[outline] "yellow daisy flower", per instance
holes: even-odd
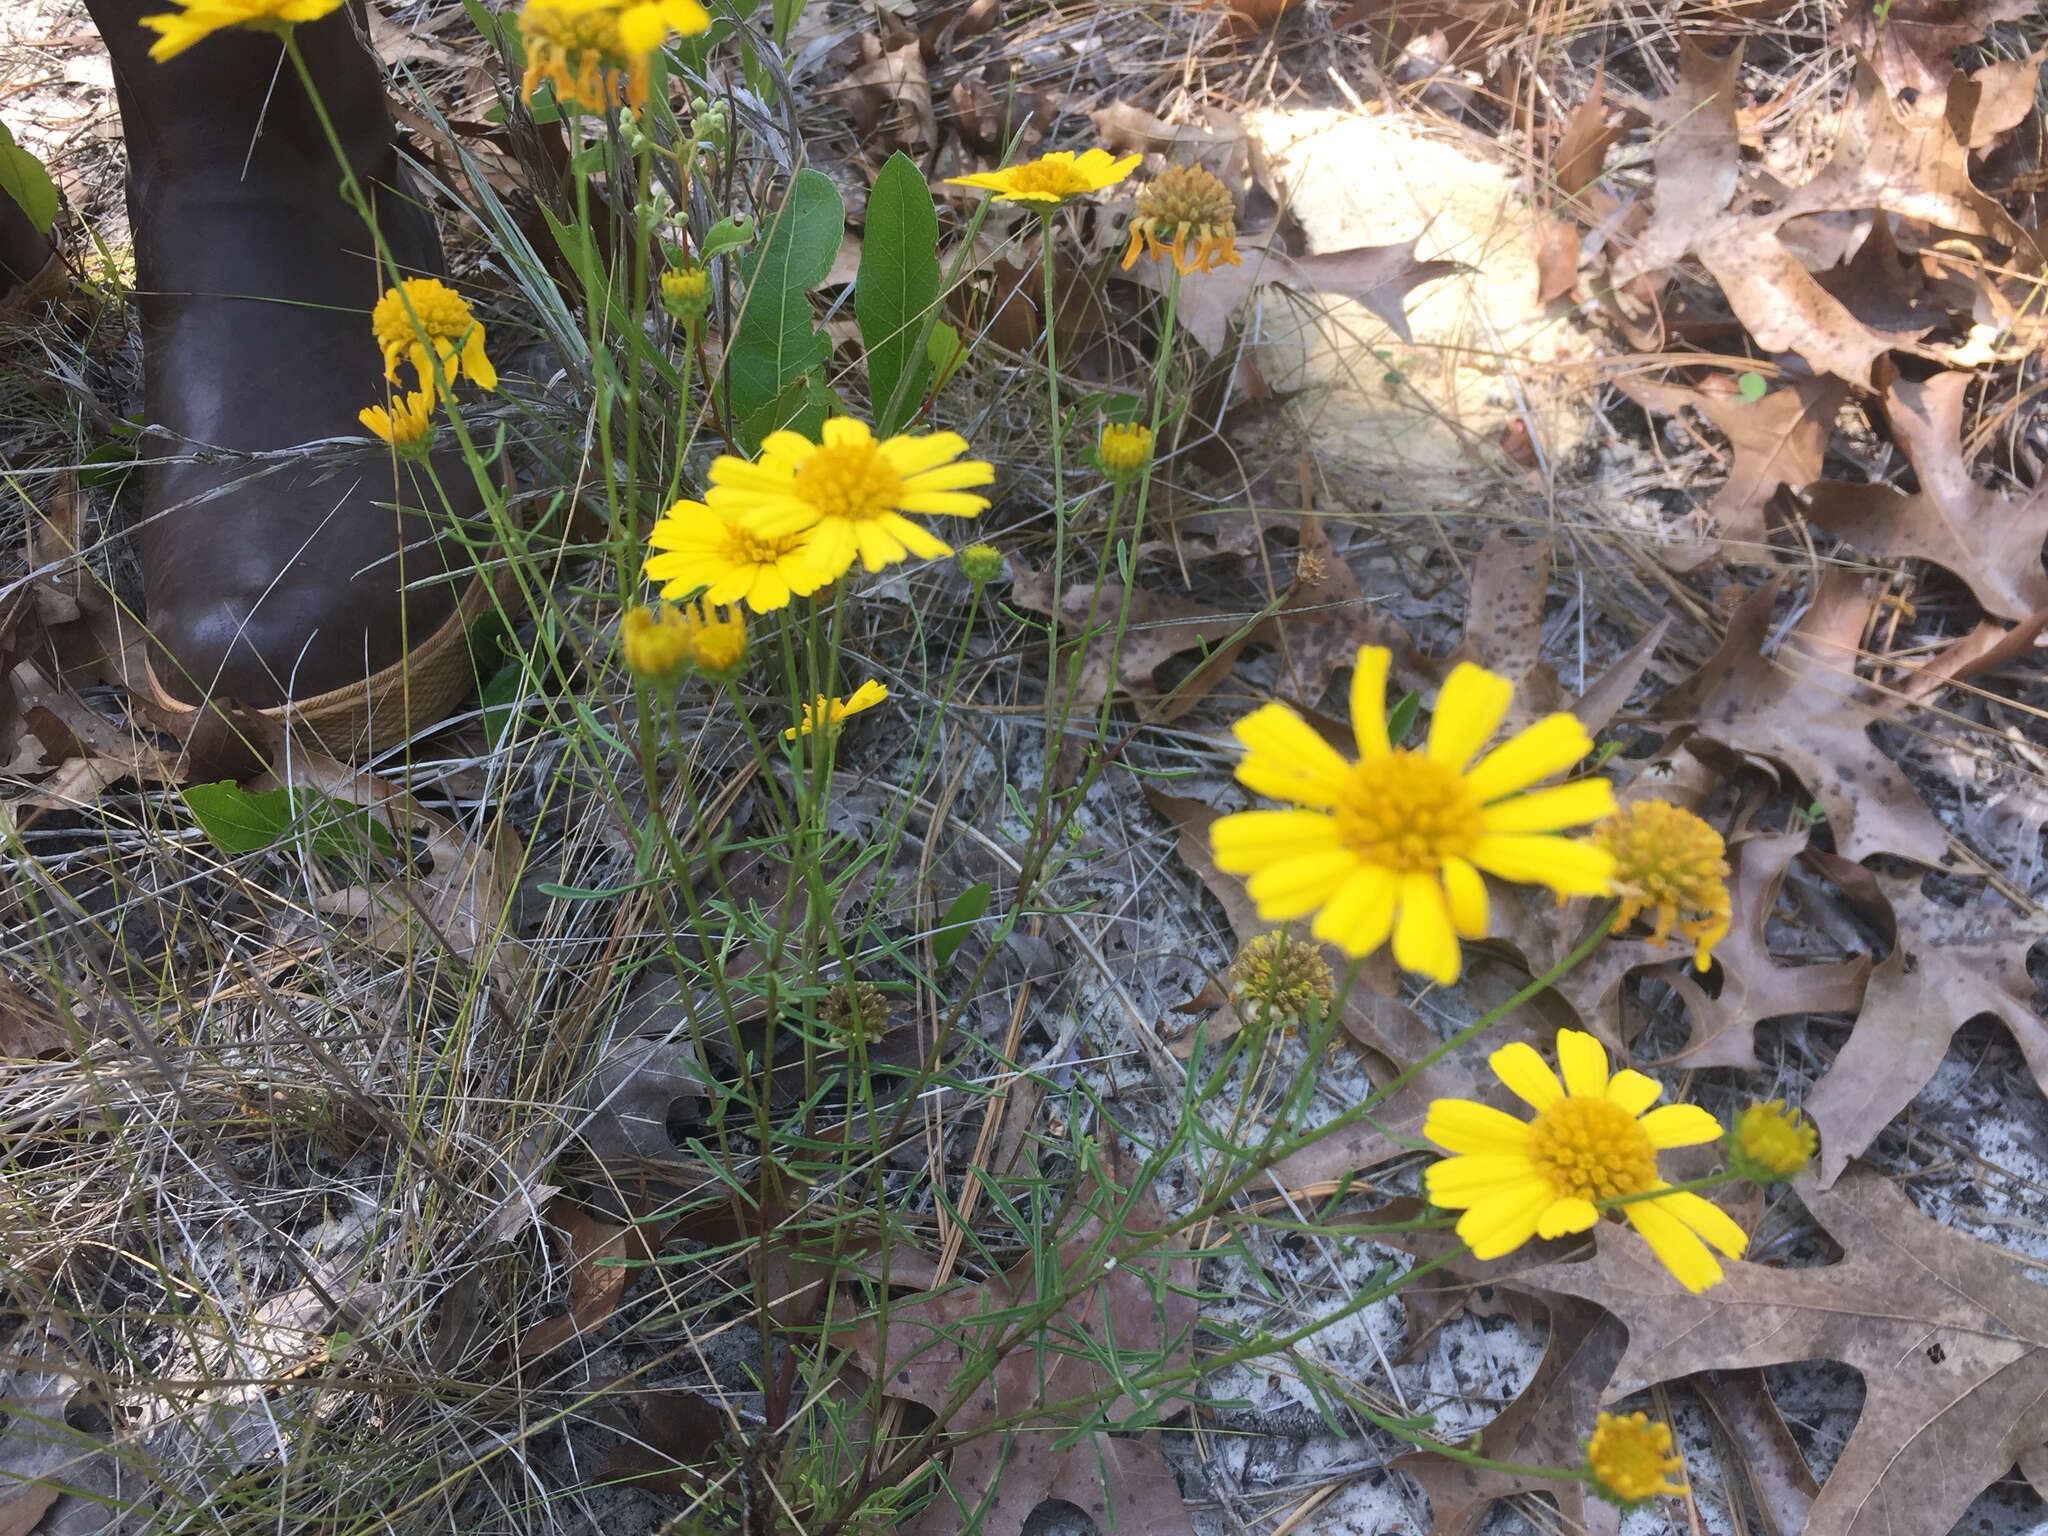
[[[621,98],[635,108],[647,100],[651,55],[663,46],[671,32],[692,36],[709,28],[711,16],[697,0],[640,0],[640,4],[612,0],[527,0],[518,23],[529,61],[522,82],[522,95],[529,101],[543,82],[553,81],[558,102],[601,113]]]
[[[1135,423],[1106,423],[1100,431],[1097,450],[1103,468],[1111,479],[1120,482],[1136,479],[1152,460],[1153,435],[1149,427]]]
[[[736,674],[745,662],[748,637],[744,616],[736,611],[712,610],[701,602],[684,607],[691,632],[690,653],[692,664],[704,675],[714,680],[723,680]]]
[[[1129,225],[1130,242],[1121,265],[1123,270],[1131,269],[1142,251],[1154,260],[1170,256],[1183,274],[1198,271],[1209,274],[1217,264],[1242,265],[1235,248],[1235,206],[1227,188],[1215,175],[1196,165],[1182,165],[1169,168],[1138,193],[1136,212]]]
[[[465,300],[446,284],[435,278],[405,278],[401,288],[388,288],[372,310],[372,328],[385,360],[387,380],[398,382],[397,366],[402,357],[411,360],[423,389],[433,388],[433,366],[429,343],[450,386],[465,372],[474,383],[487,390],[496,389],[497,374],[485,351],[485,332]]]
[[[1259,794],[1294,802],[1299,809],[1221,816],[1211,828],[1217,866],[1248,877],[1247,888],[1263,920],[1280,924],[1316,912],[1312,934],[1357,958],[1391,939],[1397,964],[1443,983],[1455,982],[1461,967],[1460,937],[1480,938],[1488,929],[1488,899],[1480,870],[1516,882],[1543,885],[1562,897],[1607,893],[1614,861],[1605,851],[1553,834],[1610,815],[1615,801],[1607,780],[1588,778],[1534,791],[1529,786],[1578,762],[1592,747],[1583,725],[1568,713],[1550,715],[1473,762],[1504,717],[1513,694],[1511,681],[1467,663],[1456,667],[1441,690],[1424,749],[1394,748],[1387,738],[1384,695],[1390,652],[1371,645],[1360,649],[1351,692],[1352,725],[1361,758],[1350,763],[1290,709],[1273,702],[1237,723],[1234,734],[1249,751],[1236,770],[1238,780]]]
[[[821,694],[814,701],[803,705],[799,725],[785,730],[784,739],[793,742],[799,734],[810,735],[820,720],[828,731],[835,732],[846,716],[865,710],[887,700],[887,687],[871,679],[863,682],[852,695],[844,699],[833,699]]]
[[[161,34],[148,50],[152,59],[161,63],[179,54],[218,30],[239,27],[282,35],[296,24],[318,20],[339,8],[343,0],[178,0],[182,10],[141,17],[140,24]]]
[[[627,667],[637,675],[656,683],[673,681],[683,673],[691,662],[692,632],[684,613],[673,604],[663,603],[657,606],[635,605],[622,616],[620,627],[621,648]]]
[[[1481,1260],[1501,1257],[1534,1237],[1552,1238],[1593,1228],[1601,1213],[1593,1202],[1668,1191],[1616,1207],[1687,1290],[1699,1293],[1723,1277],[1707,1243],[1733,1259],[1743,1256],[1748,1236],[1719,1207],[1691,1192],[1671,1190],[1658,1176],[1657,1151],[1718,1141],[1723,1129],[1708,1111],[1688,1103],[1651,1108],[1662,1092],[1655,1080],[1627,1068],[1608,1077],[1606,1053],[1597,1038],[1581,1031],[1559,1030],[1557,1052],[1563,1083],[1531,1046],[1517,1041],[1494,1052],[1488,1062],[1501,1081],[1537,1113],[1527,1122],[1476,1101],[1440,1098],[1429,1105],[1423,1135],[1451,1154],[1426,1170],[1426,1190],[1435,1205],[1465,1211],[1455,1230]]]
[[[1124,179],[1140,162],[1139,154],[1115,160],[1106,150],[1094,148],[1081,152],[1051,152],[1036,159],[994,171],[949,178],[947,183],[992,191],[998,200],[1025,204],[1047,212],[1078,196],[1098,191]]]
[[[750,531],[735,511],[685,499],[671,505],[649,533],[649,543],[655,551],[642,566],[647,578],[663,583],[663,597],[685,597],[701,592],[705,601],[719,605],[744,604],[759,614],[785,607],[794,596],[808,596],[833,578],[815,562],[806,530],[767,538]]]
[[[1595,1432],[1587,1444],[1587,1465],[1596,1491],[1610,1502],[1627,1509],[1658,1496],[1683,1497],[1688,1489],[1683,1479],[1684,1461],[1676,1452],[1671,1427],[1639,1411],[1623,1417],[1602,1412],[1597,1416]]]
[[[364,408],[359,413],[359,419],[366,429],[401,452],[415,456],[424,453],[431,444],[434,431],[435,397],[430,389],[392,396],[388,404]]]
[[[1708,970],[1712,947],[1728,933],[1731,917],[1724,843],[1719,833],[1695,814],[1661,800],[1640,800],[1627,805],[1593,829],[1591,840],[1614,855],[1616,884],[1622,897],[1613,928],[1619,933],[1643,911],[1652,912],[1655,926],[1652,942],[1662,947],[1673,927],[1696,944],[1695,969]]]
[[[972,516],[988,507],[988,499],[965,491],[993,481],[993,466],[983,461],[955,461],[969,446],[960,435],[948,432],[876,440],[867,424],[844,416],[825,421],[820,444],[787,430],[769,434],[755,463],[724,455],[713,461],[706,501],[714,509],[737,514],[756,537],[776,539],[810,530],[812,559],[834,579],[858,557],[870,573],[910,556],[929,560],[952,553],[951,547],[902,514]]]
[[[1817,1128],[1796,1108],[1788,1106],[1782,1098],[1751,1104],[1739,1115],[1723,1143],[1723,1152],[1729,1171],[1764,1188],[1800,1175],[1819,1151]]]
[[[703,319],[708,310],[711,297],[710,273],[701,265],[691,264],[662,274],[659,281],[662,303],[671,316],[686,325],[695,325]]]

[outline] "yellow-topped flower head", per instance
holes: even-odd
[[[1098,147],[1077,154],[1069,151],[1047,153],[1036,159],[994,171],[949,178],[947,183],[992,191],[998,200],[1025,204],[1039,211],[1050,212],[1073,198],[1098,191],[1124,179],[1141,160],[1139,154],[1117,159]]]
[[[1138,192],[1136,211],[1129,225],[1130,242],[1121,266],[1128,271],[1142,252],[1155,259],[1171,256],[1180,272],[1211,272],[1218,263],[1242,265],[1235,248],[1235,205],[1226,186],[1212,173],[1194,164],[1171,167]]]
[[[966,490],[993,481],[993,466],[981,461],[956,461],[969,445],[958,434],[947,432],[876,440],[866,423],[842,416],[825,421],[819,443],[787,429],[769,434],[755,463],[724,455],[713,461],[706,501],[714,510],[739,516],[749,533],[764,539],[778,539],[809,531],[813,561],[834,580],[858,558],[870,573],[909,556],[928,559],[950,554],[952,548],[903,514],[971,516],[988,507],[988,500]]]
[[[366,407],[359,412],[359,420],[369,431],[404,454],[413,457],[423,456],[430,450],[433,439],[436,398],[430,388],[418,391],[393,395],[386,405]]]
[[[1139,476],[1152,461],[1153,435],[1149,427],[1136,423],[1107,423],[1102,428],[1098,440],[1097,453],[1105,473],[1114,481],[1128,481]]]
[[[693,35],[707,30],[712,19],[698,0],[526,0],[518,21],[528,60],[521,93],[529,101],[543,82],[553,82],[558,103],[600,113],[621,101],[638,108],[648,97],[651,57],[672,34]]]
[[[1657,1152],[1719,1140],[1722,1128],[1709,1112],[1693,1104],[1652,1107],[1662,1090],[1655,1080],[1627,1068],[1608,1077],[1606,1053],[1597,1038],[1581,1031],[1559,1030],[1556,1047],[1563,1082],[1529,1044],[1516,1042],[1494,1051],[1488,1062],[1501,1081],[1537,1113],[1526,1122],[1485,1104],[1461,1099],[1437,1099],[1429,1106],[1423,1134],[1451,1155],[1429,1167],[1424,1178],[1434,1204],[1464,1211],[1455,1230],[1481,1260],[1501,1257],[1534,1237],[1552,1238],[1593,1228],[1601,1212],[1595,1202],[1628,1199],[1617,1208],[1686,1289],[1698,1293],[1723,1277],[1707,1243],[1736,1259],[1746,1250],[1747,1234],[1719,1208],[1694,1193],[1672,1189],[1658,1177]]]
[[[1663,945],[1673,927],[1696,944],[1694,966],[1703,971],[1710,967],[1712,946],[1727,934],[1731,922],[1724,840],[1710,825],[1689,811],[1657,799],[1632,801],[1593,829],[1592,840],[1615,857],[1615,881],[1622,898],[1613,927],[1618,932],[1647,910],[1656,924],[1652,942]]]
[[[999,578],[1004,570],[1004,557],[998,549],[991,545],[977,543],[966,547],[958,552],[956,560],[962,575],[971,585],[978,589]]]
[[[1595,1491],[1610,1502],[1628,1509],[1658,1496],[1683,1497],[1687,1491],[1683,1459],[1676,1453],[1673,1434],[1669,1426],[1639,1411],[1622,1417],[1602,1412],[1597,1416],[1595,1432],[1587,1444],[1587,1466]]]
[[[620,639],[624,660],[631,671],[650,682],[663,683],[675,681],[690,666],[692,639],[690,626],[682,611],[670,603],[655,605],[635,605],[621,618]]]
[[[148,50],[152,59],[160,63],[179,54],[219,30],[237,27],[282,35],[298,24],[317,20],[339,9],[344,0],[178,0],[182,10],[141,17],[140,24],[161,34]]]
[[[1578,762],[1592,746],[1583,725],[1570,714],[1552,714],[1479,757],[1505,716],[1513,691],[1509,680],[1465,662],[1454,669],[1441,691],[1423,749],[1394,748],[1385,725],[1385,688],[1390,652],[1371,645],[1360,649],[1351,692],[1352,727],[1361,757],[1350,763],[1294,712],[1273,702],[1238,722],[1234,734],[1248,750],[1235,776],[1256,793],[1293,802],[1299,809],[1240,813],[1219,818],[1210,830],[1218,867],[1248,876],[1247,889],[1264,920],[1283,923],[1315,912],[1312,934],[1357,958],[1392,940],[1396,963],[1445,984],[1455,981],[1461,969],[1460,937],[1480,938],[1488,929],[1488,898],[1480,870],[1514,882],[1543,885],[1562,897],[1607,893],[1614,861],[1605,851],[1554,834],[1612,813],[1615,798],[1606,780],[1590,778],[1532,791],[1531,785]]]
[[[445,283],[435,278],[405,278],[399,287],[388,288],[372,310],[372,329],[385,361],[387,380],[397,383],[400,359],[412,361],[421,389],[434,389],[434,358],[438,357],[444,377],[450,386],[464,374],[485,390],[496,388],[497,374],[485,350],[485,332],[465,300]]]
[[[794,741],[799,734],[810,735],[821,721],[826,732],[835,733],[846,716],[868,709],[888,698],[887,687],[872,679],[862,683],[851,696],[844,699],[833,699],[821,694],[813,702],[803,705],[799,724],[784,731],[784,739]]]
[[[1278,1025],[1291,1032],[1326,1015],[1335,994],[1335,980],[1317,945],[1283,928],[1264,934],[1245,945],[1234,959],[1229,972],[1231,1002],[1240,1019],[1263,1028]]]
[[[1723,1155],[1731,1172],[1755,1184],[1766,1186],[1792,1179],[1802,1172],[1819,1151],[1816,1127],[1797,1110],[1779,1099],[1750,1105],[1742,1112],[1723,1142]]]
[[[663,273],[660,279],[660,289],[663,306],[672,317],[686,325],[693,326],[702,320],[709,307],[711,295],[711,284],[709,271],[701,265],[692,264]]]
[[[749,531],[737,512],[684,499],[671,504],[649,533],[649,544],[656,551],[643,564],[646,577],[661,583],[664,597],[686,597],[701,592],[707,602],[722,605],[744,604],[758,614],[785,607],[794,596],[806,596],[833,579],[813,560],[807,530],[767,538]]]

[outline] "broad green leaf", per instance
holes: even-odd
[[[973,927],[986,911],[991,899],[991,888],[985,881],[971,886],[954,899],[941,919],[933,941],[935,963],[941,970],[950,964]]]
[[[387,855],[395,851],[391,832],[366,810],[314,791],[283,787],[252,794],[230,780],[185,786],[179,793],[209,839],[226,854],[244,854],[259,851],[301,835],[309,839],[313,853],[331,857],[355,857],[370,849]]]
[[[819,437],[822,424],[831,413],[837,398],[818,374],[810,374],[797,380],[776,399],[739,423],[739,435],[744,442],[757,444],[773,431],[794,430],[815,440]]]
[[[831,342],[816,326],[808,294],[828,273],[843,236],[844,208],[838,189],[824,173],[806,167],[795,174],[788,196],[761,243],[740,265],[745,289],[741,316],[728,354],[727,369],[732,418],[741,424],[742,447],[758,448],[759,437],[749,438],[747,424],[781,399],[804,375],[823,365],[830,356]]]
[[[38,233],[46,236],[50,233],[59,205],[58,191],[40,160],[27,150],[18,146],[4,123],[0,123],[0,191],[8,195],[23,211]]]
[[[926,179],[909,158],[897,150],[882,167],[871,190],[855,291],[855,310],[865,349],[872,411],[878,436],[892,436],[921,403],[931,374],[931,360],[919,343],[924,321],[939,295],[940,269],[936,251],[939,225]]]

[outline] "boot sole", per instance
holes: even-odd
[[[480,576],[473,579],[456,608],[430,636],[397,661],[359,683],[255,712],[288,728],[295,737],[345,762],[359,758],[373,745],[389,748],[442,720],[451,706],[475,687],[475,674],[466,638],[468,627],[515,584],[508,570],[494,583]],[[175,725],[195,720],[204,707],[177,698],[165,690],[154,671],[153,658],[145,658],[146,677],[156,708]]]

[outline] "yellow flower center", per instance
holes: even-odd
[[[1338,836],[1363,861],[1405,874],[1438,869],[1445,858],[1466,856],[1481,834],[1481,805],[1458,773],[1416,752],[1398,749],[1387,756],[1363,760],[1356,765],[1335,810]]]
[[[1588,1465],[1601,1486],[1623,1503],[1633,1503],[1670,1490],[1666,1477],[1683,1471],[1683,1459],[1673,1455],[1673,1437],[1669,1426],[1639,1412],[1622,1417],[1601,1413],[1588,1448]]]
[[[1012,192],[1064,197],[1091,191],[1090,183],[1076,171],[1070,158],[1058,160],[1049,157],[1015,167],[1007,175]]]
[[[1319,1015],[1331,1002],[1335,989],[1332,971],[1315,945],[1279,929],[1254,939],[1239,952],[1230,969],[1234,1005],[1242,1017],[1261,1024],[1282,1023],[1290,1032],[1300,1027],[1312,1010]]]
[[[403,298],[397,288],[387,290],[373,310],[372,324],[376,339],[387,353],[411,346],[421,333],[434,342],[458,340],[467,334],[475,320],[465,299],[437,279],[405,279]]]
[[[735,521],[725,523],[724,559],[736,566],[749,567],[769,566],[792,553],[801,545],[803,534],[799,533],[770,538],[754,534]]]
[[[1228,189],[1216,176],[1200,166],[1184,165],[1169,168],[1140,192],[1137,201],[1137,218],[1165,240],[1169,240],[1178,228],[1205,239],[1233,234],[1235,207]]]
[[[1637,1119],[1621,1106],[1603,1098],[1567,1097],[1550,1106],[1530,1124],[1529,1158],[1551,1183],[1559,1197],[1595,1201],[1641,1193],[1657,1183],[1656,1151]]]
[[[520,28],[530,46],[536,39],[568,54],[595,53],[609,60],[620,60],[626,55],[619,28],[619,11],[613,7],[569,9],[550,4],[545,0],[530,0],[520,14]]]
[[[1098,450],[1106,468],[1113,474],[1129,474],[1142,469],[1152,456],[1152,433],[1148,427],[1138,424],[1113,424],[1104,425],[1100,435]]]
[[[1644,800],[1629,804],[1595,830],[1594,841],[1615,855],[1617,881],[1639,893],[1639,900],[1646,906],[1669,906],[1684,910],[1707,911],[1726,906],[1724,842],[1711,826],[1692,813],[1664,801]]]
[[[821,445],[806,460],[794,476],[794,494],[818,509],[821,517],[863,521],[884,516],[894,510],[903,495],[903,479],[872,442]]]

